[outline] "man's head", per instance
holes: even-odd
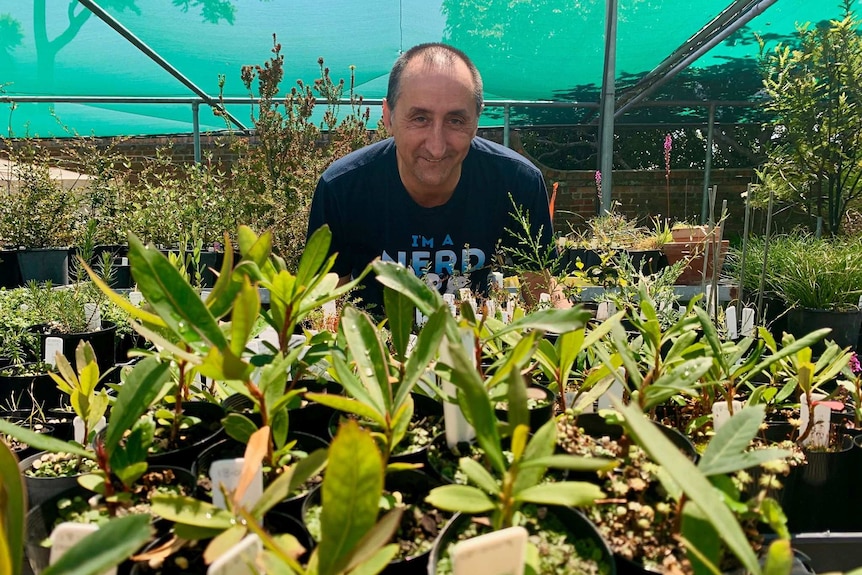
[[[423,206],[441,205],[450,198],[460,177],[462,163],[476,134],[482,107],[482,80],[475,66],[463,52],[447,45],[436,43],[419,45],[405,52],[396,62],[390,75],[388,94],[383,107],[383,122],[395,139],[399,173],[402,181],[413,198]]]

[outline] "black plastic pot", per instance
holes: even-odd
[[[225,436],[221,421],[224,416],[224,409],[217,404],[200,401],[182,403],[184,414],[199,418],[202,421],[188,430],[189,440],[183,447],[149,455],[147,461],[149,465],[170,466],[190,470],[197,456],[206,448],[216,443]]]
[[[54,428],[47,424],[37,421],[31,419],[30,412],[23,410],[16,410],[10,413],[21,413],[25,415],[19,417],[14,415],[10,416],[4,415],[4,419],[14,423],[37,433],[54,436]],[[20,446],[24,444],[11,448],[19,461],[26,459],[38,452],[39,450],[30,446]],[[4,412],[7,414],[11,412]]]
[[[43,571],[49,564],[50,548],[41,545],[50,535],[59,518],[57,503],[62,499],[80,497],[87,499],[93,497],[94,493],[85,489],[78,484],[70,489],[61,492],[44,501],[30,510],[27,515],[26,520],[27,531],[25,541],[25,552],[32,570],[37,575]],[[166,469],[171,469],[177,477],[177,483],[186,486],[191,494],[194,484],[193,477],[189,471],[184,469],[160,467],[150,467],[150,471],[162,471]],[[154,518],[152,524],[158,535],[166,533],[173,523],[160,518]]]
[[[54,285],[67,285],[69,281],[69,248],[33,248],[18,251],[18,261],[22,284],[32,280],[40,283],[49,281]]]
[[[48,452],[40,451],[29,456],[23,459],[19,462],[19,469],[24,480],[28,495],[28,505],[31,509],[36,507],[60,494],[69,490],[77,486],[77,480],[82,474],[66,477],[33,477],[24,473],[31,468],[34,462]]]
[[[18,260],[18,254],[17,250],[0,250],[0,287],[5,288],[14,288],[23,285]]]
[[[547,387],[543,385],[535,383],[531,383],[527,388],[527,397],[544,402],[529,410],[529,423],[531,432],[535,432],[555,415],[556,395]],[[497,407],[495,410],[496,417],[501,420],[508,421],[508,409]]]
[[[14,406],[18,409],[28,411],[34,407],[34,402],[42,408],[50,408],[59,407],[62,394],[54,381],[46,372],[23,375],[0,374],[0,404]],[[20,367],[24,370],[37,369],[38,363],[26,363]],[[12,366],[7,366],[7,371]]]
[[[570,537],[575,540],[585,540],[595,547],[599,557],[599,561],[607,567],[606,574],[611,575],[618,573],[614,558],[609,547],[592,522],[580,512],[570,507],[550,506],[544,508],[562,523],[568,531]],[[468,525],[471,519],[469,515],[459,513],[454,515],[436,540],[429,557],[427,571],[428,575],[436,575],[438,562],[448,547]]]
[[[780,501],[788,520],[788,527],[792,533],[805,533],[825,531],[849,532],[862,530],[862,516],[859,508],[850,504],[856,496],[857,477],[853,475],[854,461],[853,440],[845,435],[842,439],[840,451],[805,451],[806,463],[792,468],[789,475],[785,478],[783,495]]]
[[[104,373],[115,365],[115,345],[116,325],[108,321],[101,321],[102,329],[90,332],[68,333],[61,333],[53,332],[47,324],[40,324],[30,327],[28,330],[39,335],[39,357],[44,358],[46,338],[51,337],[56,337],[61,339],[63,343],[63,354],[74,368],[76,364],[75,351],[80,342],[85,341],[89,342],[93,348],[100,373]]]
[[[825,339],[833,341],[843,348],[848,347],[855,350],[857,346],[860,332],[862,328],[862,311],[855,309],[851,311],[841,311],[801,308],[792,308],[787,315],[787,331],[797,339],[815,330],[827,327],[833,330]],[[825,342],[821,341],[811,347],[814,355],[818,356],[825,350]]]

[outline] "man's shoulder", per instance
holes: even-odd
[[[345,175],[368,169],[373,169],[388,158],[394,151],[394,143],[391,137],[381,141],[365,146],[346,155],[336,160],[324,171],[322,178],[329,182],[336,180]]]
[[[509,165],[514,168],[524,168],[537,173],[541,172],[535,165],[522,155],[507,147],[492,141],[476,136],[471,143],[471,152],[475,152],[476,158],[481,161],[488,161],[498,163],[502,165]]]

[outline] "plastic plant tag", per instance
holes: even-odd
[[[742,308],[740,333],[743,338],[754,334],[755,309],[748,307]]]
[[[271,344],[274,349],[279,349],[279,340],[278,333],[273,327],[269,325],[259,333],[257,337],[262,340]]]
[[[422,328],[427,322],[427,318],[419,309],[415,309],[415,323],[418,328]]]
[[[213,561],[207,571],[207,575],[255,575],[260,572],[256,567],[256,559],[263,549],[262,542],[256,534],[250,534]]]
[[[489,284],[492,289],[497,289],[502,290],[504,285],[504,275],[500,272],[491,272],[489,275]]]
[[[725,310],[725,321],[728,339],[732,340],[736,340],[738,336],[738,323],[736,309],[736,305],[730,304]]]
[[[542,303],[550,303],[551,301],[551,296],[548,292],[543,292],[539,294],[539,302]]]
[[[99,529],[99,525],[68,522],[64,522],[56,526],[50,536],[51,544],[50,557],[49,561],[52,565],[69,550],[82,540],[85,537]],[[116,567],[104,572],[104,575],[116,575],[117,571]]]
[[[214,460],[210,467],[210,474],[212,485],[212,500],[214,505],[222,509],[227,509],[222,488],[229,493],[235,490],[241,476],[245,458]],[[241,505],[247,509],[252,507],[262,495],[263,489],[263,482],[262,471],[260,466],[241,500]]]
[[[523,527],[514,526],[471,538],[458,543],[454,546],[450,552],[453,564],[453,571],[455,575],[475,575],[480,573],[484,575],[523,575],[525,564],[528,533]]]
[[[820,402],[827,397],[822,394],[815,393],[811,395],[813,402],[813,414],[809,412],[808,405],[808,398],[807,394],[803,394],[800,401],[800,436],[804,435],[811,424],[811,431],[801,443],[807,447],[828,447],[829,443],[829,431],[831,416],[831,407],[826,403]]]
[[[201,301],[206,302],[212,292],[212,290],[208,289],[202,289],[200,293],[200,297]]]
[[[449,306],[450,312],[455,317],[457,314],[455,303],[455,298],[454,294],[447,293],[443,294],[443,298],[444,302]]]
[[[119,261],[120,262],[119,265],[122,266],[127,266],[129,265],[127,257],[121,257]]]
[[[140,306],[143,300],[143,294],[138,291],[132,291],[128,293],[129,300],[132,304],[136,306]]]
[[[58,353],[63,354],[64,348],[62,339],[58,337],[47,337],[45,340],[45,356],[43,359],[45,363],[55,366],[56,364],[56,354]]]
[[[86,438],[84,436],[84,421],[78,416],[73,417],[73,429],[74,441],[82,445],[86,445]],[[94,430],[90,430],[97,432],[103,429],[106,425],[106,421],[105,417],[101,417],[97,423]]]
[[[333,301],[328,301],[323,304],[321,308],[322,310],[324,323],[327,325],[337,325],[338,310],[337,309],[336,303],[333,299]]]
[[[623,385],[619,380],[615,380],[608,390],[600,396],[595,407],[598,410],[608,409],[612,408],[611,400],[611,396],[620,398],[625,396],[625,390]],[[622,366],[619,371],[624,375]]]
[[[716,432],[730,419],[731,415],[727,402],[724,400],[719,400],[712,405],[713,427]],[[743,402],[741,401],[733,400],[732,405],[734,414],[743,409]]]
[[[609,302],[599,302],[596,313],[596,321],[604,321],[608,319],[609,315]]]
[[[101,329],[101,313],[98,304],[94,303],[84,303],[84,314],[87,321],[86,330],[92,332],[97,331]]]
[[[454,447],[459,443],[471,441],[475,436],[475,431],[465,418],[458,404],[450,402],[447,398],[443,405],[445,430],[447,445]],[[473,357],[473,335],[469,329],[460,328],[461,343],[467,351],[468,357]],[[449,365],[453,364],[448,348],[448,339],[443,337],[440,350],[440,361]],[[441,380],[440,384],[445,398],[457,396],[456,386],[449,381]]]

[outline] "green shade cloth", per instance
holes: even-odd
[[[605,2],[599,0],[97,0],[98,5],[209,96],[218,96],[220,75],[225,77],[224,96],[249,97],[239,77],[243,65],[263,64],[271,54],[273,33],[278,37],[285,59],[285,88],[299,78],[309,82],[319,77],[318,58],[323,57],[334,78],[349,78],[349,66],[356,66],[356,91],[367,99],[384,98],[388,72],[399,51],[421,42],[446,41],[467,51],[483,73],[487,100],[542,100],[598,102],[603,67]],[[195,97],[193,92],[75,0],[0,0],[0,87],[10,96],[40,96]],[[841,16],[838,0],[779,0],[651,96],[659,100],[755,100],[760,86],[757,33],[771,45],[793,39],[797,22],[816,23]],[[193,117],[190,104],[21,104],[13,111],[3,103],[2,133],[16,136],[123,135],[191,133]],[[730,4],[729,0],[619,0],[616,76],[618,95],[645,75]],[[595,110],[582,109],[565,118],[560,112],[514,109],[514,118],[533,123],[589,121]],[[668,117],[701,119],[706,113],[677,108],[658,115],[654,108],[640,108],[622,120],[669,121]],[[200,130],[223,130],[226,123],[203,106],[200,113]],[[491,107],[483,118],[483,125],[501,125],[502,111]],[[228,108],[242,122],[251,126],[249,105]],[[749,113],[729,108],[720,110],[718,120]],[[379,119],[379,110],[373,109],[372,123]]]

